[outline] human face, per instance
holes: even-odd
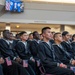
[[[36,31],[34,39],[40,39],[40,34],[37,32]]]
[[[14,40],[15,39],[12,32],[11,34],[10,32],[10,40]]]
[[[43,36],[41,34],[40,36],[40,40],[43,40]]]
[[[25,33],[19,38],[22,38],[20,39],[24,41],[28,40],[28,35],[29,34]]]
[[[29,39],[33,39],[33,34],[31,34],[30,36],[29,34]]]
[[[75,41],[75,35],[73,38],[73,41]]]
[[[68,41],[70,37],[69,33],[64,36],[65,41]]]
[[[61,43],[63,40],[62,39],[62,35],[61,34],[57,34],[56,36],[56,40]]]
[[[47,39],[48,40],[52,39],[51,38],[51,30],[50,29],[46,29],[44,33],[43,32],[43,37]]]
[[[5,30],[4,37],[6,39],[10,39],[10,31],[8,29],[6,32]]]
[[[53,40],[53,34],[51,32],[51,37]]]

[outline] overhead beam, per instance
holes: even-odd
[[[2,7],[0,10],[0,17],[4,14],[6,13],[5,8],[5,6],[0,6],[1,7]]]
[[[21,1],[28,2],[32,2],[45,3],[53,3],[56,4],[54,3],[59,4],[75,4],[75,1],[73,0],[68,0],[70,1],[66,0],[23,0]]]
[[[0,0],[0,5],[5,5],[5,0]]]

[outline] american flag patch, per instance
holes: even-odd
[[[28,67],[28,60],[23,60],[23,67]]]
[[[10,1],[6,1],[6,5],[5,9],[9,11],[10,9]]]
[[[5,58],[6,60],[7,66],[13,65],[12,64],[10,57]]]

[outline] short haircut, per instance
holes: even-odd
[[[49,27],[45,27],[43,28],[42,29],[42,33],[43,33],[48,29],[52,29]]]
[[[32,33],[30,33],[29,36],[34,34]]]
[[[28,33],[24,31],[23,31],[18,34],[21,36],[25,33]]]
[[[39,32],[35,31],[33,32],[33,36],[34,36],[36,35],[34,34]]]
[[[73,33],[72,40],[75,40],[73,38],[75,37],[75,33],[74,35]]]
[[[5,33],[6,31],[10,31],[8,30],[3,30],[3,33]]]
[[[68,34],[69,32],[68,31],[64,31],[63,33],[62,31],[62,36],[64,36]]]
[[[43,33],[39,34],[42,35],[42,34]]]
[[[10,34],[13,34],[11,31]]]
[[[55,33],[53,37],[55,41],[55,37],[59,34],[62,34],[60,32],[56,32],[58,33]]]
[[[3,37],[5,35],[6,31],[10,31],[8,30],[3,30]]]
[[[54,30],[53,32],[50,33],[55,34]]]
[[[20,35],[19,33],[15,35],[16,37]]]

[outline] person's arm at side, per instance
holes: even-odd
[[[55,67],[60,65],[60,63],[54,62],[53,62],[52,58],[47,58],[45,53],[45,49],[43,45],[41,44],[39,44],[39,46],[38,53],[39,57],[43,63],[44,64],[45,64],[49,67]]]

